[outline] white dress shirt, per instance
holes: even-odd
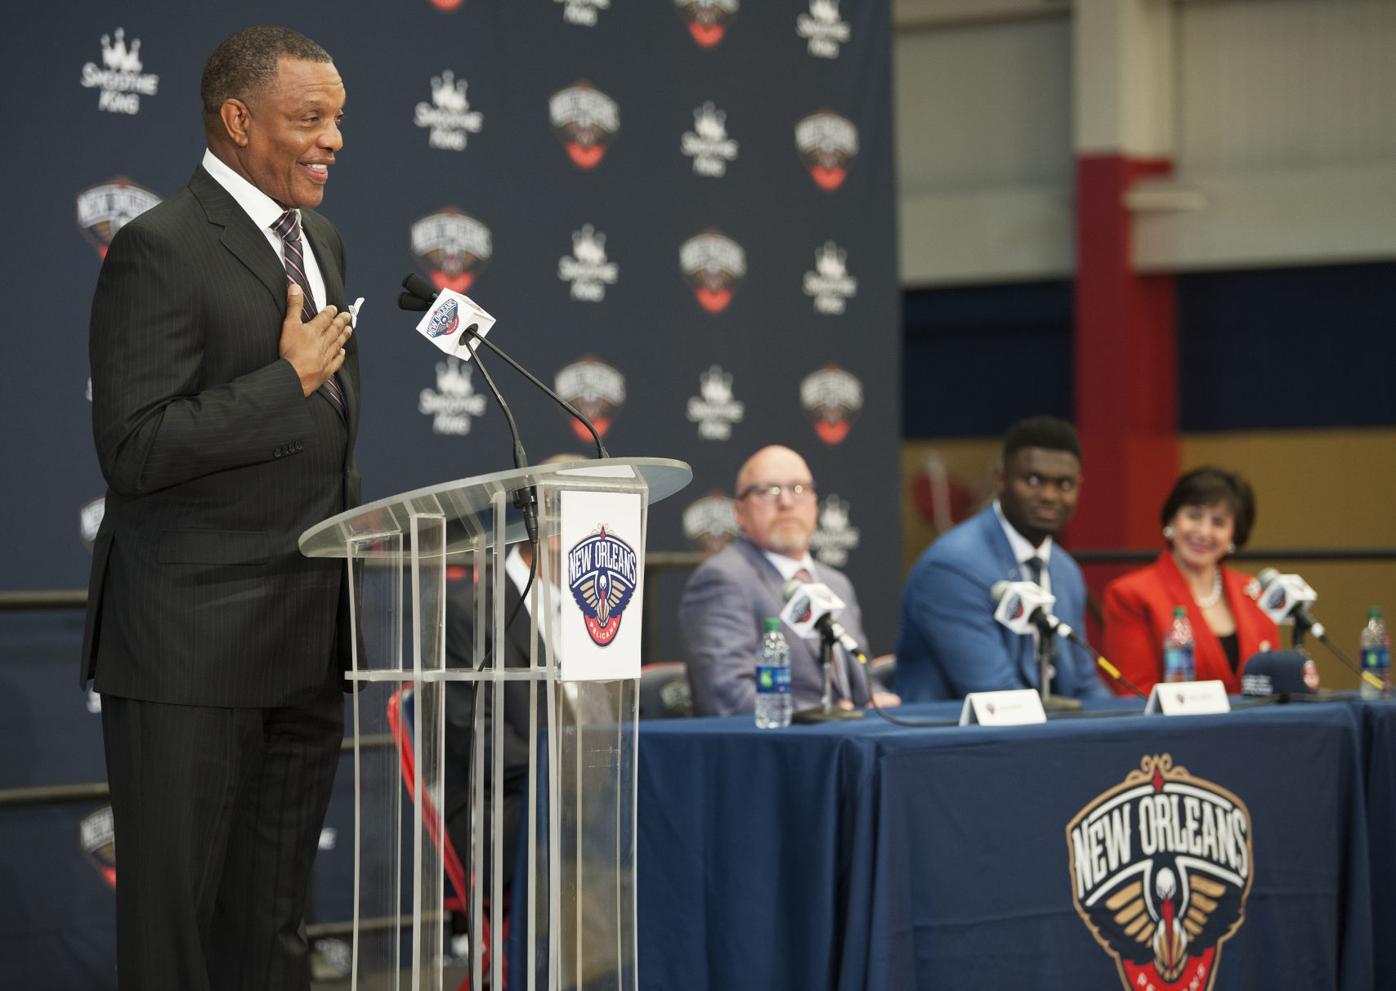
[[[286,210],[206,148],[201,164],[214,180],[228,192],[263,234],[284,266],[285,262],[282,238],[271,228]],[[314,251],[310,246],[302,224],[302,237],[304,268],[317,310],[326,306],[326,288]]]
[[[1033,580],[1030,570],[1025,563],[1035,556],[1042,561],[1042,574],[1040,584],[1045,591],[1051,593],[1051,582],[1048,568],[1053,543],[1051,535],[1046,537],[1036,548],[1021,534],[1012,525],[1006,518],[1001,508],[1000,502],[996,499],[993,503],[993,510],[1007,538],[1020,570],[1022,580]]]

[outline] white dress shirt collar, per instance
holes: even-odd
[[[1002,510],[999,500],[993,501],[993,510],[1007,538],[1017,563],[1021,566],[1032,557],[1037,557],[1043,562],[1044,576],[1049,562],[1053,541],[1050,535],[1044,538],[1041,544],[1035,547],[1008,521]]]
[[[807,550],[801,559],[796,559],[768,550],[761,551],[767,559],[781,574],[782,582],[789,582],[798,570],[804,569],[809,573],[811,581],[818,581],[817,573],[814,562]]]
[[[211,150],[206,149],[201,165],[233,198],[260,230],[267,231],[272,227],[285,211],[281,206],[216,156]]]

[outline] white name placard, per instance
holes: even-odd
[[[1229,700],[1223,683],[1218,680],[1196,682],[1161,682],[1154,685],[1145,708],[1145,714],[1161,713],[1166,716],[1214,714],[1230,712]]]
[[[1028,689],[969,693],[966,697],[959,720],[960,725],[1006,726],[1044,723],[1046,718],[1040,697],[1036,691]]]
[[[560,600],[560,676],[565,681],[603,681],[639,678],[641,662],[641,620],[643,613],[643,571],[644,551],[640,494],[636,493],[563,490],[561,494]]]

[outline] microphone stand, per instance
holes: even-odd
[[[1033,619],[1039,634],[1036,638],[1036,653],[1039,671],[1039,693],[1044,711],[1056,712],[1080,710],[1083,704],[1078,699],[1062,696],[1051,695],[1051,673],[1055,632],[1039,610],[1038,615],[1041,619]]]
[[[863,719],[863,712],[858,708],[846,709],[833,704],[833,664],[837,662],[834,653],[835,645],[834,638],[826,631],[821,630],[821,655],[823,675],[823,688],[821,706],[800,710],[793,714],[791,722],[803,724],[834,722]]]

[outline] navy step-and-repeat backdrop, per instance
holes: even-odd
[[[887,0],[395,0],[361,7],[311,0],[290,7],[269,0],[220,7],[149,2],[33,4],[7,30],[0,82],[6,95],[5,229],[0,233],[0,271],[5,272],[9,359],[0,364],[6,539],[0,588],[82,587],[104,489],[91,445],[85,336],[95,276],[114,231],[187,181],[204,149],[199,119],[199,74],[216,42],[249,23],[284,23],[303,31],[331,51],[348,89],[344,145],[322,209],[345,234],[349,295],[366,297],[358,332],[363,378],[363,427],[358,438],[367,498],[502,468],[512,463],[503,419],[471,367],[445,358],[412,332],[416,317],[395,309],[404,274],[465,291],[500,320],[491,338],[594,417],[614,455],[678,457],[692,464],[696,483],[651,513],[650,549],[712,548],[734,530],[729,494],[737,467],[756,447],[785,442],[807,456],[821,491],[816,555],[857,582],[874,648],[891,649],[899,578],[897,326],[889,11]],[[110,904],[98,872],[82,861],[77,820],[91,809],[0,810],[0,984],[100,987],[110,983]],[[7,616],[0,622],[0,788],[103,778],[95,701],[76,690],[77,616]],[[496,361],[532,458],[588,447],[558,409]],[[660,654],[681,656],[672,629],[679,582],[664,589]],[[322,893],[319,915],[345,918],[337,884]],[[72,961],[72,985],[51,984],[58,956]]]

